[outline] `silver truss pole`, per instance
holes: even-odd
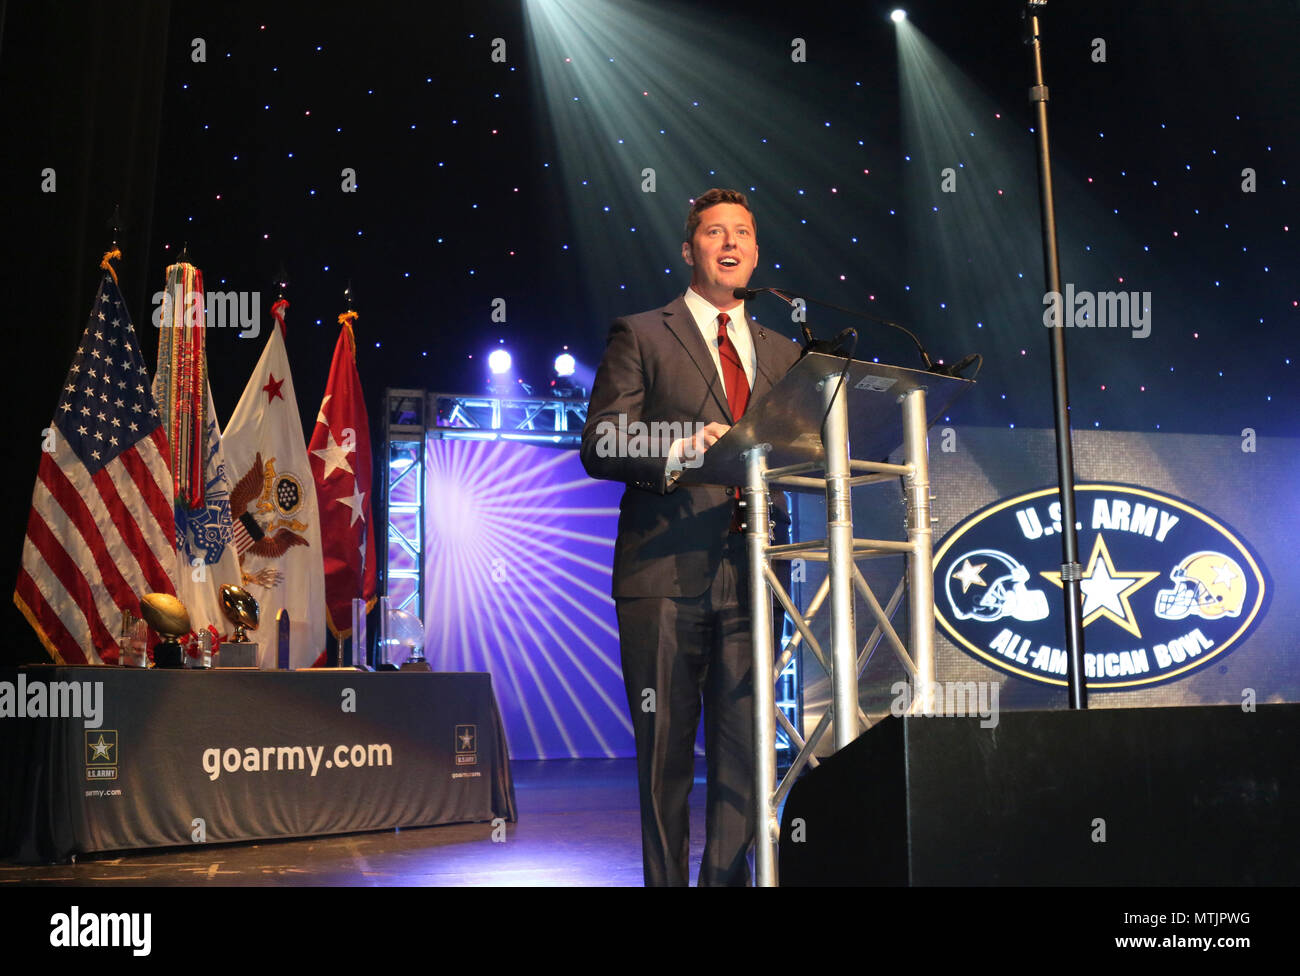
[[[907,574],[909,591],[909,624],[913,661],[915,666],[913,705],[923,704],[935,685],[935,630],[932,561],[932,528],[925,391],[918,387],[903,396],[903,415],[905,464],[912,470],[903,478],[906,500],[908,541],[913,549],[907,558]]]
[[[745,452],[746,482],[743,492],[745,507],[745,535],[748,559],[752,648],[754,778],[753,801],[755,832],[755,886],[772,887],[776,885],[776,861],[779,830],[773,793],[775,777],[775,727],[772,716],[776,712],[773,667],[773,632],[768,580],[770,573],[767,551],[770,540],[766,477],[766,455],[771,445],[760,444]]]
[[[830,581],[830,631],[833,694],[834,744],[837,751],[849,745],[859,735],[857,653],[854,613],[852,504],[846,386],[836,373],[825,378],[820,383],[826,419],[821,433],[825,456],[825,490],[827,517],[828,577]],[[924,419],[922,414],[922,434],[924,438]]]

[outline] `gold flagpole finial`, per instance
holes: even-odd
[[[353,325],[354,321],[358,318],[358,313],[354,310],[351,309],[339,315],[338,320],[339,324],[346,330],[355,362],[357,354],[357,347]]]
[[[120,285],[116,271],[110,262],[116,260],[120,260],[122,256],[120,249],[116,247],[104,253],[99,266],[102,270],[108,271],[115,283]]]

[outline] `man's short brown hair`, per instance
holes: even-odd
[[[685,242],[693,243],[694,234],[701,221],[701,213],[711,207],[723,203],[737,204],[749,211],[756,236],[756,221],[747,199],[742,192],[730,189],[712,188],[694,200],[688,214],[685,226]]]

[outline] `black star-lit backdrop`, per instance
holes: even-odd
[[[503,338],[523,381],[542,387],[563,344],[594,366],[610,315],[664,303],[686,279],[675,237],[691,192],[728,181],[752,192],[764,257],[756,278],[910,323],[938,357],[983,352],[983,380],[954,421],[1047,426],[1047,373],[1028,64],[1014,3],[951,11],[938,4],[913,5],[909,19],[939,56],[908,65],[883,8],[846,13],[749,4],[745,23],[720,27],[720,7],[701,4],[659,9],[700,30],[676,55],[617,30],[624,5],[539,3],[525,16],[519,4],[303,12],[175,8],[171,26],[151,269],[172,260],[184,242],[212,288],[262,291],[266,305],[281,263],[290,274],[290,346],[307,417],[313,415],[348,280],[356,293],[362,374],[375,413],[384,385],[473,391],[483,387],[486,351]],[[1116,428],[1282,433],[1296,403],[1291,367],[1300,312],[1293,243],[1296,81],[1285,51],[1286,26],[1300,26],[1294,3],[1261,4],[1245,20],[1232,4],[1205,4],[1195,19],[1129,11],[1127,4],[1092,4],[1085,17],[1063,4],[1045,14],[1063,277],[1081,290],[1149,293],[1150,335],[1079,331],[1070,335],[1075,424]],[[219,410],[233,402],[261,344],[214,332],[209,341]],[[891,332],[866,327],[860,345],[869,353],[912,365],[915,354]],[[654,194],[640,192],[640,160],[617,158],[617,147],[639,140],[662,182]],[[539,39],[545,7],[567,9],[567,30]],[[762,318],[793,333],[781,307],[760,304]],[[590,62],[607,53],[611,64],[558,64],[567,46]],[[694,60],[703,38],[720,39],[715,62]],[[811,325],[834,332],[849,322],[814,311]],[[547,72],[569,69],[562,91],[544,84]],[[664,164],[713,159],[709,170],[679,165],[666,179]],[[806,41],[806,61],[792,58],[792,38]],[[952,166],[956,185],[944,192],[942,166]],[[355,172],[356,192],[343,192],[344,170]],[[494,300],[503,299],[506,322],[493,321]]]
[[[610,316],[663,305],[686,285],[679,230],[691,195],[713,185],[736,185],[752,196],[762,256],[753,284],[774,284],[901,321],[917,330],[937,359],[983,353],[979,387],[954,409],[954,424],[1051,426],[1029,64],[1016,2],[907,4],[908,25],[891,24],[888,5],[600,3],[588,0],[463,4],[172,5],[158,30],[166,43],[127,54],[162,59],[156,130],[134,100],[150,98],[147,84],[98,94],[40,81],[58,47],[15,70],[13,38],[25,21],[11,16],[5,86],[30,85],[22,166],[5,187],[33,231],[20,248],[34,262],[104,249],[115,187],[74,208],[39,192],[39,169],[89,151],[48,135],[75,104],[153,195],[130,215],[147,253],[126,255],[123,288],[138,326],[183,245],[211,289],[260,292],[263,331],[281,265],[289,275],[288,343],[303,420],[315,417],[349,281],[355,296],[360,369],[378,445],[384,386],[483,390],[487,352],[502,342],[514,356],[517,377],[540,390],[564,345],[589,369],[598,361]],[[1300,287],[1296,272],[1299,86],[1291,48],[1300,23],[1296,0],[1265,0],[1247,7],[1224,0],[1153,10],[1126,3],[1049,4],[1043,19],[1063,277],[1080,290],[1149,293],[1149,337],[1134,339],[1131,329],[1075,330],[1068,334],[1074,423],[1079,427],[1289,436],[1295,419]],[[86,265],[29,358],[42,364],[24,378],[24,417],[48,417],[95,287],[94,265]],[[223,421],[232,409],[264,343],[214,329],[207,339],[214,396]],[[915,366],[915,350],[892,330],[863,326],[858,354]],[[33,430],[13,475],[15,523],[27,504],[38,440]],[[758,298],[752,307],[766,325],[796,334],[782,306]],[[851,324],[834,313],[813,312],[808,323],[825,336]],[[137,128],[114,132],[113,116],[134,105]],[[61,7],[50,29],[87,14]],[[142,327],[144,353],[152,366],[157,344]]]

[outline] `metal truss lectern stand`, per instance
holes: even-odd
[[[914,679],[913,708],[921,704],[934,685],[934,618],[930,490],[927,443],[927,428],[973,381],[810,352],[768,394],[748,409],[739,423],[703,455],[700,466],[683,472],[684,483],[743,486],[753,645],[755,813],[755,884],[776,885],[775,859],[779,834],[778,807],[786,794],[832,723],[836,751],[852,742],[859,733],[858,670],[883,636]],[[832,704],[807,740],[775,706],[774,683],[802,640],[832,677]],[[851,488],[901,477],[906,497],[906,541],[858,539],[853,534]],[[780,545],[770,543],[768,486],[799,491],[824,491],[827,508],[826,538]],[[826,560],[829,572],[803,613],[798,610],[772,570],[773,559]],[[857,559],[900,554],[907,556],[906,573],[883,608],[855,563]],[[798,632],[775,660],[769,587]],[[800,752],[775,790],[775,727],[778,722]],[[877,627],[859,654],[853,609],[855,589],[869,607]],[[906,585],[909,592],[910,655],[890,623]],[[809,627],[829,597],[831,646],[829,660]],[[885,459],[901,442],[905,456],[901,465],[866,459]],[[901,405],[901,427],[895,405]]]

